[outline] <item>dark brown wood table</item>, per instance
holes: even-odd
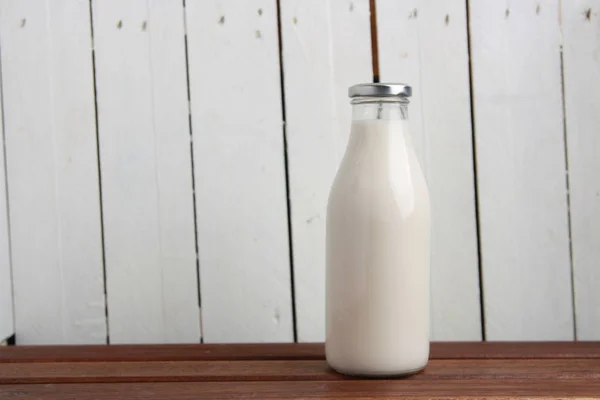
[[[489,343],[433,343],[431,349],[431,361],[424,371],[408,378],[379,380],[349,378],[331,371],[325,363],[323,344],[152,345],[0,347],[0,400],[31,399],[231,399],[238,398],[283,399],[322,398],[330,399],[459,398],[497,398],[502,397],[545,398],[600,398],[600,342],[523,343]]]

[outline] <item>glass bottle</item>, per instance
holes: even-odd
[[[389,376],[410,374],[425,368],[429,354],[429,276],[430,208],[428,189],[409,136],[407,107],[412,88],[403,84],[361,84],[350,87],[349,92],[353,109],[351,133],[348,145],[330,192],[327,210],[326,235],[326,357],[330,366],[341,373],[368,376]]]

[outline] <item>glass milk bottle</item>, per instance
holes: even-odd
[[[353,109],[351,133],[347,148],[331,189],[327,210],[326,235],[326,355],[329,365],[339,372],[353,375],[386,376],[411,374],[425,368],[429,354],[429,268],[430,208],[428,190],[409,135],[407,109],[412,88],[403,84],[361,84],[350,87],[349,92]]]

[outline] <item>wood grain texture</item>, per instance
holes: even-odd
[[[133,343],[200,342],[200,331],[196,262],[190,140],[184,37],[184,11],[181,2],[168,2],[156,0],[93,0],[93,11],[99,130],[109,323],[110,343]]]
[[[325,222],[327,199],[332,182],[346,147],[350,131],[351,108],[347,94],[348,87],[357,83],[370,82],[372,78],[369,15],[369,0],[350,1],[340,0],[325,1],[315,0],[281,0],[281,31],[286,117],[287,152],[289,164],[290,205],[294,261],[294,276],[298,340],[302,342],[323,341],[325,336]]]
[[[293,342],[293,328],[289,248],[281,98],[278,49],[276,0],[242,1],[186,1],[186,6],[195,182],[203,332],[204,342]]]
[[[330,381],[349,380],[354,378],[342,375],[329,368],[325,360],[282,360],[270,361],[259,360],[255,361],[181,361],[159,362],[87,362],[65,363],[12,363],[0,364],[0,384],[41,383],[82,383],[86,382],[103,383],[134,382],[237,381]],[[473,381],[478,380],[569,380],[600,379],[600,359],[583,359],[566,361],[562,359],[536,360],[505,360],[431,360],[425,370],[404,379],[409,380],[428,380],[432,381],[451,380]]]
[[[480,305],[477,238],[475,207],[469,75],[466,7],[465,0],[403,1],[377,0],[377,24],[379,43],[379,62],[382,82],[397,81],[409,83],[414,88],[409,111],[409,119],[413,141],[428,182],[432,206],[431,285],[431,339],[436,340],[481,340],[482,333]]]
[[[478,182],[480,228],[486,332],[487,340],[572,340],[574,327],[571,284],[565,158],[561,85],[560,39],[558,0],[526,0],[499,2],[472,0],[469,4]]]
[[[0,44],[2,51],[2,80],[7,173],[9,191],[12,265],[13,273],[16,340],[19,344],[68,343],[106,343],[105,303],[104,299],[98,169],[97,157],[89,2],[61,0],[51,2],[10,0],[0,2]]]
[[[216,382],[134,383],[7,385],[0,386],[0,396],[16,400],[36,398],[51,399],[76,399],[81,400],[92,399],[97,400],[121,398],[147,400],[171,398],[184,399],[223,399],[246,398],[277,399],[306,399],[310,398],[329,399],[386,399],[409,398],[415,399],[484,398],[488,399],[525,397],[529,399],[533,398],[556,399],[568,397],[585,397],[596,398],[600,388],[600,381],[575,379],[562,381],[550,380],[527,381],[505,379],[507,380],[482,380],[476,381],[442,380],[434,384],[427,380],[358,380],[323,382],[319,381],[284,382]]]
[[[12,285],[12,277],[10,259],[9,224],[8,217],[8,198],[6,182],[4,137],[3,127],[4,127],[2,108],[0,104],[0,342],[14,334],[13,298]],[[2,91],[2,86],[0,81],[0,94]]]
[[[322,343],[279,343],[277,344],[252,344],[142,345],[80,346],[75,345],[63,346],[14,346],[3,348],[0,352],[0,363],[49,362],[81,362],[104,361],[124,362],[143,361],[185,361],[264,360],[324,360],[324,347]],[[600,359],[600,344],[595,342],[435,342],[431,344],[430,360],[469,359],[475,360],[488,359],[587,359],[591,358]]]
[[[563,41],[563,65],[569,176],[571,231],[577,339],[588,340],[600,339],[600,269],[598,265],[600,257],[600,184],[598,177],[600,170],[600,160],[597,155],[600,148],[600,137],[597,130],[600,125],[600,114],[597,109],[600,102],[600,61],[598,57],[600,45],[600,29],[597,12],[600,8],[600,0],[579,0],[561,2]]]
[[[465,398],[475,396],[479,398],[514,397],[538,398],[591,397],[600,394],[600,342],[574,343],[458,343],[435,343],[432,356],[441,350],[456,359],[432,359],[424,371],[403,379],[364,380],[338,374],[329,369],[323,357],[323,347],[319,344],[160,345],[70,346],[31,346],[9,348],[0,352],[0,398],[59,398],[63,399],[164,398],[224,399],[253,397],[258,398],[351,398],[355,399],[394,398]],[[286,357],[318,355],[319,359],[283,358],[273,359],[273,355]],[[155,355],[169,356],[173,361],[157,361]],[[191,358],[201,356],[196,361],[183,361],[184,354]],[[124,361],[133,354],[141,358],[137,361]],[[45,358],[51,350],[54,358]],[[18,357],[29,353],[29,358]]]

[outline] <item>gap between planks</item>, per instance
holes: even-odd
[[[320,343],[282,343],[280,344],[195,344],[151,345],[70,346],[12,346],[4,348],[0,352],[0,363],[52,362],[121,361],[202,361],[221,360],[225,361],[242,360],[324,360],[324,345]],[[600,359],[600,343],[596,342],[439,342],[431,344],[431,352],[430,359],[436,360],[467,359]]]
[[[180,382],[174,383],[74,384],[18,385],[0,386],[0,394],[9,398],[75,398],[79,400],[92,399],[96,400],[122,398],[147,400],[171,398],[186,399],[226,399],[247,397],[288,399],[315,398],[340,399],[345,398],[362,399],[385,398],[402,398],[407,397],[425,399],[473,396],[491,398],[514,398],[518,396],[545,398],[560,398],[576,396],[595,397],[600,391],[600,382],[579,380],[565,381],[539,381],[525,382],[517,380],[447,381],[436,382],[434,386],[427,380],[359,380],[323,382],[314,381],[292,382]]]
[[[63,363],[22,363],[0,364],[0,384],[92,383],[155,382],[278,381],[337,381],[355,379],[337,373],[330,369],[324,360],[274,360],[270,361],[178,361],[156,362],[85,362]],[[574,359],[566,361],[562,359],[528,359],[518,360],[497,359],[493,360],[432,360],[424,370],[403,380],[427,380],[431,381],[454,380],[500,380],[505,379],[538,380],[583,380],[600,378],[600,359]]]

